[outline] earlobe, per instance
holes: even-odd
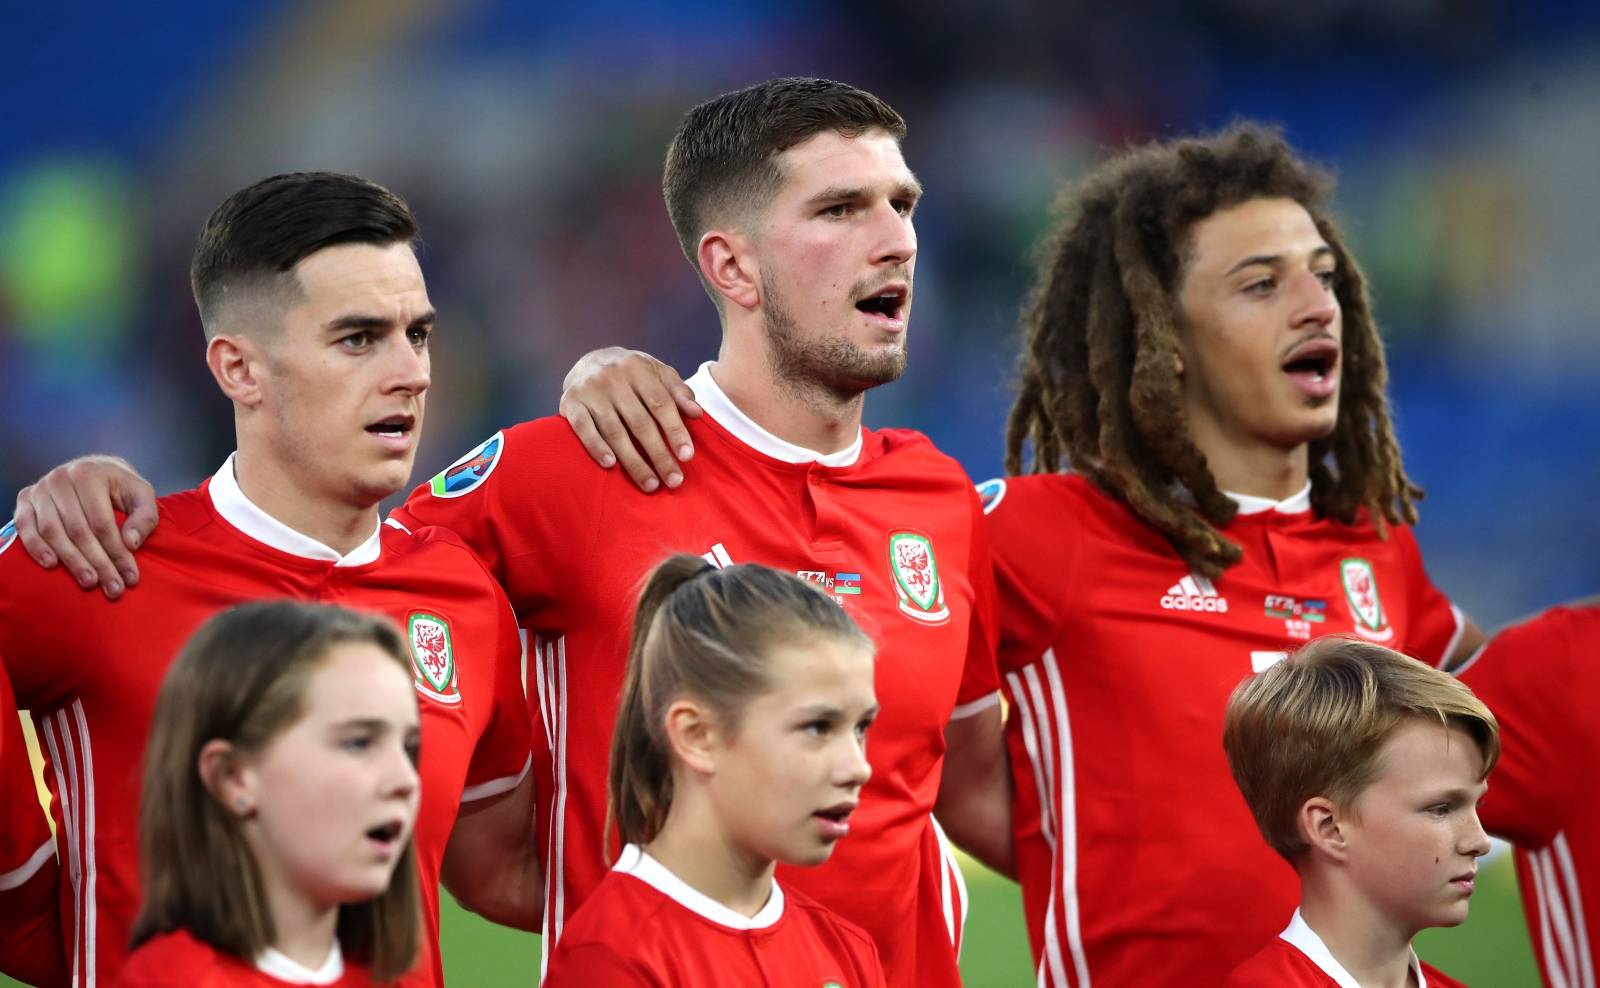
[[[1301,836],[1314,853],[1319,853],[1342,862],[1347,854],[1347,835],[1344,830],[1345,814],[1331,800],[1319,796],[1307,800],[1300,808],[1296,820]]]
[[[746,309],[754,309],[760,302],[760,277],[755,255],[747,238],[740,234],[721,230],[711,230],[702,236],[698,250],[698,260],[700,271],[713,290],[733,304]]]
[[[720,736],[711,713],[692,700],[685,699],[674,702],[668,709],[664,718],[666,739],[674,757],[692,771],[708,776],[716,773],[715,750]]]
[[[206,362],[214,378],[225,395],[234,402],[249,407],[256,405],[261,401],[260,383],[257,376],[258,349],[252,340],[245,337],[228,334],[220,334],[209,340],[206,351]]]
[[[257,804],[253,778],[229,742],[214,738],[203,746],[197,760],[197,771],[208,792],[226,811],[243,820],[255,815]]]

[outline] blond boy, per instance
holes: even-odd
[[[1431,667],[1381,646],[1345,637],[1324,637],[1241,684],[1230,698],[1222,741],[1236,781],[1267,842],[1293,865],[1301,879],[1302,903],[1277,939],[1232,972],[1226,987],[1449,988],[1460,984],[1419,961],[1411,947],[1413,936],[1427,927],[1459,925],[1466,918],[1478,862],[1490,845],[1476,814],[1487,776],[1500,752],[1495,716],[1462,683]]]

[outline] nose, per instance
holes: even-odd
[[[911,215],[902,211],[892,202],[885,201],[881,204],[877,214],[876,230],[878,237],[873,259],[875,263],[889,265],[909,263],[917,252],[917,239]]]
[[[427,390],[431,382],[431,361],[427,345],[417,347],[403,334],[396,334],[390,362],[390,390],[416,395],[420,395]]]
[[[1332,285],[1325,285],[1315,272],[1307,270],[1300,273],[1295,282],[1296,305],[1293,321],[1296,328],[1327,329],[1339,317],[1340,306]]]
[[[1488,853],[1490,849],[1490,840],[1479,819],[1478,815],[1475,811],[1471,813],[1468,828],[1462,836],[1461,853],[1474,857],[1480,857]]]
[[[842,786],[858,789],[866,784],[872,774],[872,768],[866,756],[866,743],[864,737],[851,737],[839,765],[836,780]]]

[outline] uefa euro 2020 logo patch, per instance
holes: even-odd
[[[457,498],[469,493],[481,485],[494,470],[504,449],[503,433],[498,432],[436,475],[430,480],[430,488],[433,495],[442,498]]]
[[[933,547],[930,539],[925,535],[912,531],[900,531],[889,537],[889,559],[901,612],[918,621],[929,624],[941,624],[949,619],[950,614],[946,605]]]
[[[1358,635],[1375,642],[1387,642],[1394,638],[1394,631],[1387,621],[1387,616],[1380,597],[1373,568],[1370,562],[1364,558],[1351,557],[1342,560],[1340,566],[1341,579],[1354,621],[1354,629]]]
[[[449,624],[444,618],[427,612],[417,611],[410,614],[407,623],[408,639],[416,675],[415,686],[419,693],[440,703],[452,705],[459,704],[461,699],[457,686],[457,670]]]
[[[1002,478],[994,478],[976,485],[976,489],[979,496],[983,512],[987,515],[999,506],[1006,493],[1006,481]]]
[[[14,521],[9,521],[2,527],[0,527],[0,553],[5,552],[17,538],[17,530]]]

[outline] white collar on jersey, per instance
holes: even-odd
[[[1339,988],[1363,988],[1346,968],[1335,959],[1320,936],[1305,922],[1298,907],[1294,913],[1288,926],[1279,936],[1304,954],[1326,974],[1335,981]],[[1426,988],[1427,982],[1414,949],[1411,953],[1411,967],[1416,977],[1419,988]]]
[[[754,917],[745,917],[693,888],[637,845],[630,844],[624,847],[613,869],[641,880],[693,912],[717,924],[737,930],[754,930],[770,927],[781,918],[784,906],[784,896],[778,883],[774,880],[769,900]]]
[[[318,969],[307,968],[275,949],[268,947],[256,958],[255,965],[258,970],[281,981],[302,985],[330,985],[340,980],[345,972],[339,944],[336,939],[328,957]]]
[[[213,505],[224,520],[248,536],[273,548],[303,558],[333,562],[338,567],[353,567],[372,563],[379,558],[381,525],[375,523],[373,535],[346,555],[284,524],[250,501],[239,486],[234,471],[236,451],[212,477],[208,489]]]
[[[1303,513],[1309,511],[1311,506],[1310,500],[1311,486],[1309,480],[1302,490],[1286,499],[1279,501],[1269,498],[1224,491],[1224,495],[1236,503],[1239,515],[1251,515],[1274,510],[1287,514]]]
[[[829,467],[844,467],[853,465],[859,457],[864,442],[859,431],[854,442],[843,450],[826,454],[793,444],[774,435],[757,424],[735,405],[711,376],[712,362],[707,361],[686,382],[694,392],[696,401],[715,421],[743,443],[774,459],[794,464],[815,463]]]

